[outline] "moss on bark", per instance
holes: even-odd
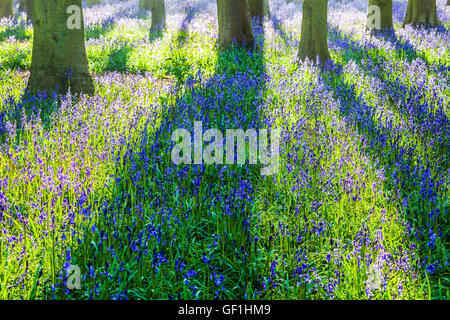
[[[63,94],[67,92],[70,86],[71,92],[75,94],[82,93],[90,94],[94,93],[94,86],[89,70],[85,47],[84,29],[81,5],[81,0],[34,0],[34,33],[31,70],[28,86],[28,90],[34,93],[38,91],[58,92]],[[78,6],[81,14],[81,28],[69,29],[67,23],[70,14],[67,12],[67,8],[73,5]]]
[[[150,8],[152,17],[151,18],[151,27],[150,32],[160,31],[166,28],[166,17],[165,4],[164,0],[151,0],[150,3],[151,7]]]
[[[238,45],[244,45],[249,48],[254,48],[255,42],[247,0],[217,0],[218,19],[219,29],[219,49],[222,51],[227,50],[234,42]]]
[[[139,0],[139,10],[151,10],[151,4],[152,0]]]
[[[13,0],[0,0],[0,18],[8,17],[13,15]]]

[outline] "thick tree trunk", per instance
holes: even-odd
[[[8,17],[13,15],[13,0],[0,0],[0,18]]]
[[[26,0],[26,7],[27,17],[27,21],[33,20],[33,0]]]
[[[152,0],[139,0],[139,10],[151,10],[151,4]]]
[[[328,0],[304,0],[303,7],[302,29],[301,34],[301,39],[298,54],[299,60],[304,60],[307,58],[314,61],[319,57],[320,62],[323,63],[330,58],[327,41],[328,37],[327,14]]]
[[[268,0],[248,0],[249,7],[251,19],[256,17],[261,23],[264,17],[270,17],[270,9]]]
[[[410,24],[414,26],[434,27],[442,25],[437,15],[437,11],[436,0],[409,0],[408,3],[407,12],[405,20],[403,26]]]
[[[91,7],[95,5],[101,4],[101,0],[86,0],[86,5],[87,7]]]
[[[218,19],[219,31],[219,49],[222,51],[227,49],[236,42],[237,45],[244,45],[248,48],[254,48],[255,42],[247,0],[217,0]]]
[[[166,25],[166,17],[165,4],[164,0],[151,0],[150,3],[151,7],[150,7],[152,19],[151,17],[151,27],[150,31],[151,33],[157,31],[159,31],[165,29]]]
[[[389,31],[393,29],[393,4],[392,0],[369,0],[369,6],[378,6],[380,9],[380,23],[379,27],[373,25],[374,13],[369,11],[368,21],[367,25],[367,29],[373,32],[385,32]]]
[[[77,94],[82,93],[90,94],[94,93],[94,85],[89,70],[85,47],[83,17],[81,8],[82,4],[81,0],[34,0],[34,36],[32,54],[31,72],[28,84],[28,90],[34,93],[38,91],[55,91],[63,94],[67,92],[70,86],[71,93]],[[67,8],[74,5],[79,8],[80,28],[68,28],[68,20],[72,16],[67,13]]]

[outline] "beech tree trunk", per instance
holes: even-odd
[[[152,0],[139,0],[139,10],[151,10],[151,4]]]
[[[13,15],[13,0],[0,0],[0,18],[8,17]]]
[[[251,18],[258,18],[259,22],[261,23],[263,18],[266,17],[270,17],[270,8],[268,0],[248,0],[249,7],[250,13]]]
[[[303,7],[302,29],[301,34],[301,39],[298,54],[299,60],[304,60],[308,58],[310,60],[315,61],[317,57],[319,58],[321,65],[330,58],[328,47],[328,37],[327,14],[328,0],[304,0]]]
[[[409,0],[408,3],[407,12],[405,20],[403,26],[410,24],[414,26],[418,26],[431,27],[441,26],[442,24],[437,16],[437,9],[436,0]]]
[[[33,20],[33,0],[26,0],[26,7],[27,17],[27,21]]]
[[[152,17],[151,20],[151,27],[150,32],[160,31],[161,30],[165,29],[166,25],[166,17],[165,4],[164,0],[150,0],[150,8]]]
[[[86,0],[86,5],[87,7],[91,7],[95,5],[97,5],[101,3],[101,0]]]
[[[393,4],[392,0],[369,0],[369,6],[378,6],[380,9],[380,29],[372,25],[373,12],[369,12],[367,27],[370,30],[375,33],[380,31],[385,32],[393,29]]]
[[[81,93],[94,94],[94,86],[89,70],[85,47],[84,29],[81,0],[33,0],[34,8],[34,34],[32,54],[31,72],[28,84],[28,90],[33,93],[40,91],[55,92],[65,94],[70,86],[70,92],[76,94]],[[80,28],[69,29],[68,24],[68,20],[70,16],[67,12],[67,8],[74,5],[78,7],[80,15]]]
[[[217,0],[219,39],[219,49],[222,51],[226,50],[235,43],[238,45],[243,45],[249,48],[254,48],[255,42],[247,0]]]

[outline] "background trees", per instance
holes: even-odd
[[[13,13],[13,0],[0,0],[0,18],[7,17],[11,16]]]
[[[251,18],[257,18],[261,21],[263,17],[270,17],[270,10],[269,1],[267,0],[248,0],[249,7],[250,13]]]
[[[151,4],[152,0],[139,0],[139,10],[150,10],[151,8]]]
[[[255,42],[247,0],[217,0],[218,21],[219,35],[219,46],[220,50],[225,50],[231,46],[235,40],[237,45],[244,45],[247,47],[254,47]]]
[[[330,57],[327,40],[328,36],[327,15],[328,0],[305,0],[303,4],[303,13],[301,39],[298,54],[299,59],[302,60],[307,59],[314,60],[318,57],[322,63],[329,59]]]
[[[27,20],[33,20],[33,0],[26,0],[26,8],[27,16]]]
[[[150,8],[152,16],[151,19],[151,27],[150,32],[154,32],[160,30],[165,29],[166,25],[166,17],[165,4],[164,0],[146,0],[151,3],[150,4]]]
[[[442,25],[437,16],[437,11],[436,0],[409,0],[408,4],[406,17],[403,25],[412,24],[413,26],[417,26],[434,27]]]
[[[375,5],[373,6],[378,6],[380,9],[380,26],[379,30],[376,30],[376,26],[375,28],[370,22],[370,15],[368,18],[368,22],[367,27],[370,31],[375,32],[380,31],[385,32],[392,29],[393,27],[393,15],[392,0],[369,0],[369,7]],[[369,11],[369,15],[371,14]]]
[[[59,93],[66,93],[70,87],[71,93],[84,93],[91,94],[95,91],[92,79],[89,73],[88,62],[86,54],[81,0],[34,0],[34,36],[32,54],[31,72],[28,84],[28,88],[30,92],[45,91],[55,91]],[[79,7],[81,11],[81,28],[69,29],[67,26],[68,15],[66,10],[70,5],[75,5]]]
[[[26,9],[26,0],[19,0],[19,4],[18,9],[20,11],[25,11]]]

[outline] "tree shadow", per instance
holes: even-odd
[[[168,95],[160,98],[161,115],[149,121],[135,143],[131,143],[123,157],[117,160],[117,171],[113,181],[111,196],[95,214],[95,233],[87,229],[83,240],[72,254],[84,274],[88,274],[90,269],[101,270],[107,263],[108,269],[106,275],[99,274],[94,282],[86,286],[103,288],[103,284],[108,283],[108,291],[99,292],[97,297],[110,298],[118,295],[133,298],[186,299],[225,298],[230,299],[245,298],[247,288],[257,288],[257,265],[255,261],[248,261],[253,242],[250,238],[249,220],[251,216],[255,190],[260,180],[260,165],[216,164],[174,164],[170,155],[175,144],[170,137],[176,129],[185,129],[190,133],[193,141],[195,135],[194,122],[200,120],[204,131],[211,128],[219,129],[223,134],[224,156],[226,129],[259,129],[263,127],[261,107],[264,103],[265,69],[262,51],[250,52],[243,48],[236,48],[217,54],[216,73],[206,78],[201,72],[174,87]],[[120,281],[131,274],[137,274],[128,285],[121,286]],[[256,29],[258,42],[264,42],[263,29]],[[104,235],[105,241],[98,242],[98,234]],[[122,258],[116,263],[115,255]],[[88,295],[92,298],[92,290]]]
[[[340,116],[356,126],[358,133],[366,138],[365,151],[373,160],[376,166],[383,168],[386,179],[383,184],[388,191],[392,201],[397,201],[401,205],[409,234],[408,235],[417,245],[421,259],[422,267],[433,265],[436,261],[430,248],[430,242],[434,232],[439,233],[445,231],[441,229],[448,224],[448,205],[445,201],[447,167],[446,163],[431,163],[432,159],[424,159],[416,155],[415,145],[402,143],[402,132],[392,126],[392,122],[386,122],[378,121],[380,116],[376,114],[376,106],[368,105],[362,96],[356,92],[354,85],[347,83],[342,77],[344,66],[338,62],[331,61],[322,73],[323,79],[328,86],[333,87],[333,95],[336,101],[340,101],[339,108]],[[431,175],[431,167],[438,171]]]
[[[8,128],[7,121],[11,122],[12,119],[16,128],[14,133],[15,139],[19,139],[23,131],[23,114],[27,119],[34,118],[40,120],[44,130],[49,130],[51,127],[52,114],[60,108],[62,102],[57,97],[57,93],[50,94],[47,92],[40,92],[36,94],[32,94],[27,90],[25,90],[20,99],[17,101],[11,96],[4,100],[2,104],[5,110],[0,112],[0,141],[4,143],[7,135],[11,138],[11,128]]]

